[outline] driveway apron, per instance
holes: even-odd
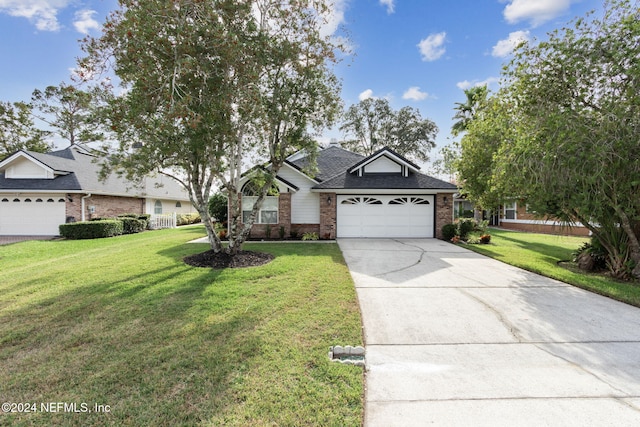
[[[339,239],[339,244],[355,283],[363,320],[366,352],[365,427],[441,425],[484,426],[640,426],[640,309],[502,263],[448,243],[433,239]]]

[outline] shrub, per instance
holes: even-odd
[[[219,222],[223,222],[227,221],[228,213],[228,200],[226,196],[220,193],[214,194],[216,195],[211,196],[208,202],[208,209],[210,214],[212,218]]]
[[[485,244],[486,244],[490,243],[491,237],[492,236],[488,234],[484,234],[480,236],[480,243]]]
[[[476,220],[469,218],[460,218],[457,224],[457,234],[461,240],[467,240],[469,233],[475,230],[477,226]]]
[[[67,239],[89,239],[111,237],[123,234],[123,222],[119,220],[103,220],[101,221],[90,221],[62,224],[59,227],[60,235]]]
[[[223,240],[227,238],[227,230],[225,229],[223,229],[218,232],[218,236],[220,240]]]
[[[308,232],[303,234],[302,239],[303,241],[312,240],[318,240],[319,238],[318,234],[314,232]]]
[[[201,218],[199,213],[187,213],[185,214],[177,214],[176,217],[176,225],[179,226],[192,224],[201,222]]]
[[[457,225],[452,223],[447,224],[443,225],[442,230],[442,236],[443,240],[447,241],[451,241],[451,240],[457,233]]]
[[[279,236],[280,240],[283,240],[285,235],[285,228],[284,226],[280,226],[279,229]]]
[[[132,234],[141,232],[145,230],[147,225],[146,221],[138,219],[136,214],[135,217],[125,216],[118,216],[117,220],[121,221],[123,225],[123,229],[122,234]]]
[[[293,239],[295,239],[299,237],[299,230],[295,229],[291,229],[290,233],[290,237]]]
[[[592,236],[591,241],[584,244],[573,253],[574,260],[578,265],[578,267],[586,271],[592,271],[603,270],[607,268],[607,254],[606,250],[595,236]]]

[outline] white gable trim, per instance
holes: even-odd
[[[278,184],[279,189],[281,192],[282,188],[280,187],[285,187],[290,192],[295,192],[299,191],[299,188],[295,188],[295,184],[291,183],[280,177],[276,174],[275,179]],[[240,191],[242,188],[253,176],[250,172],[240,179],[239,183]],[[307,175],[301,174],[308,179],[309,179]],[[294,170],[296,168],[290,168]]]
[[[61,173],[55,170],[44,163],[31,156],[27,152],[19,151],[0,163],[0,170],[5,170],[5,178],[10,179],[31,179],[35,178],[40,179],[47,179],[45,178],[53,179],[56,172]],[[37,176],[36,175],[22,176],[18,175],[14,176],[12,172],[12,164],[21,159],[25,159],[31,162],[43,170],[43,175]]]
[[[392,153],[385,148],[375,155],[373,155],[367,159],[363,162],[349,169],[348,173],[357,173],[360,177],[364,172],[366,166],[383,156],[396,163],[400,165],[402,172],[403,176],[408,176],[408,171],[419,172],[419,168],[407,162],[396,155]]]
[[[298,174],[304,177],[311,182],[315,184],[319,184],[320,182],[306,174],[299,169],[286,162],[284,164],[283,162],[283,167],[285,166],[292,170]]]

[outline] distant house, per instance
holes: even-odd
[[[277,188],[265,200],[252,228],[251,236],[258,237],[298,234],[309,232],[317,233],[320,238],[363,237],[440,237],[442,225],[453,221],[453,195],[458,191],[455,185],[420,173],[418,166],[392,150],[384,148],[369,156],[365,156],[343,149],[335,142],[317,154],[317,170],[313,173],[306,170],[310,159],[302,152],[288,158],[276,176]],[[244,220],[250,214],[256,199],[256,190],[252,184],[250,173],[243,178],[242,192],[236,196],[241,199]]]
[[[0,162],[0,235],[59,235],[58,226],[63,223],[88,220],[98,217],[111,217],[126,213],[144,214],[185,213],[195,212],[184,189],[174,179],[161,175],[146,178],[137,184],[112,174],[105,182],[98,180],[100,165],[95,161],[100,159],[94,151],[81,145],[73,145],[65,149],[44,154],[22,150],[17,152]]]
[[[558,221],[547,219],[541,219],[535,213],[530,211],[528,206],[525,201],[514,199],[504,203],[501,208],[498,225],[503,228],[507,229],[534,232],[552,234],[560,234],[582,236],[586,236],[590,235],[590,230],[579,223],[571,224],[570,228],[567,224]]]

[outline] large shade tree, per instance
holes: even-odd
[[[99,107],[107,101],[111,95],[110,86],[104,82],[87,89],[83,89],[68,83],[63,82],[58,86],[48,86],[43,90],[37,89],[33,91],[31,105],[35,110],[34,115],[49,125],[54,132],[71,144],[97,142],[105,139],[105,134],[100,118]]]
[[[503,123],[508,120],[507,132],[498,148],[489,150],[494,154],[493,163],[484,165],[492,169],[492,178],[505,195],[525,198],[531,210],[584,224],[608,251],[610,269],[616,277],[640,276],[640,246],[638,231],[640,220],[640,152],[640,60],[640,11],[634,1],[613,0],[606,3],[603,15],[599,18],[592,15],[575,21],[573,27],[551,33],[548,41],[520,47],[505,73],[509,85],[500,96],[500,103],[504,108],[495,123]],[[471,124],[466,140],[476,140],[484,135]]]
[[[50,133],[40,129],[35,125],[32,114],[32,106],[23,102],[0,102],[0,160],[13,153],[21,149],[39,152],[48,152],[53,146],[46,140]]]
[[[349,136],[343,144],[346,148],[364,155],[369,155],[386,146],[400,154],[412,160],[426,161],[430,158],[428,154],[435,146],[435,139],[438,129],[434,122],[428,119],[423,119],[418,110],[407,106],[395,112],[391,107],[388,100],[376,98],[367,98],[349,107],[344,116],[340,129]]]
[[[275,175],[288,155],[299,149],[315,150],[315,144],[309,133],[331,122],[339,106],[337,81],[330,68],[338,46],[321,32],[324,19],[331,10],[325,0],[290,1],[286,0],[220,0],[214,1],[178,0],[170,2],[162,0],[120,0],[120,8],[108,18],[100,38],[87,40],[83,46],[89,55],[79,64],[86,75],[95,75],[99,68],[111,64],[126,89],[123,95],[112,101],[109,116],[111,127],[118,134],[120,147],[110,158],[108,166],[125,173],[131,178],[140,177],[153,171],[170,174],[179,180],[188,191],[192,202],[202,217],[213,250],[236,254],[247,236],[265,195],[272,188]],[[257,169],[254,186],[260,190],[251,215],[241,227],[242,215],[239,198],[241,178],[249,152],[268,160],[268,167]],[[229,244],[225,249],[212,227],[207,202],[213,186],[219,184],[230,197]]]

